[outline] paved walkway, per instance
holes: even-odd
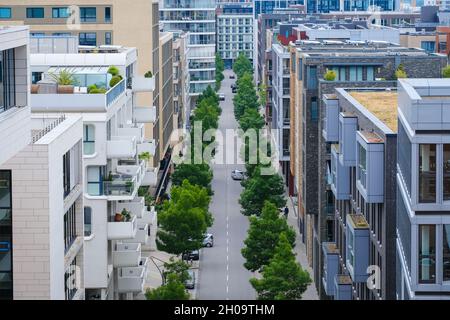
[[[292,226],[296,233],[296,245],[294,249],[296,256],[297,260],[301,265],[303,269],[308,271],[312,279],[313,277],[313,271],[308,264],[305,245],[301,241],[301,235],[299,231],[298,224],[298,218],[296,213],[293,207],[292,200],[288,197],[287,203],[289,210],[288,220],[288,224]],[[317,300],[319,299],[315,285],[314,281],[308,288],[303,295],[303,300]]]

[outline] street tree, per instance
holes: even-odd
[[[182,260],[175,260],[172,256],[169,261],[169,262],[164,263],[164,269],[163,273],[164,281],[165,284],[166,280],[170,274],[175,274],[182,283],[186,282],[190,277],[188,272],[189,268],[189,265],[185,262]]]
[[[273,204],[267,201],[266,201],[262,210],[261,216],[259,217],[254,216],[250,217],[250,225],[247,238],[244,242],[245,246],[241,251],[242,254],[246,261],[244,265],[249,271],[258,271],[269,263],[270,259],[274,256],[276,247],[281,233],[284,232],[290,245],[294,247],[296,234],[292,227],[288,226],[286,219],[280,216],[278,208]]]
[[[258,110],[259,106],[258,98],[253,81],[252,77],[248,72],[242,76],[242,78],[238,80],[238,90],[236,94],[233,99],[234,107],[234,111],[236,119],[239,120],[244,113],[246,109],[254,109]]]
[[[224,62],[219,53],[216,53],[215,61],[216,69],[216,76],[215,81],[216,79],[216,84],[215,88],[217,92],[219,90],[221,86],[221,82],[223,81],[224,77],[223,73],[225,68],[225,66]]]
[[[211,182],[213,177],[213,173],[208,164],[205,163],[201,164],[187,164],[183,163],[176,166],[175,171],[172,175],[172,184],[176,186],[181,186],[184,180],[188,180],[190,184],[200,186],[207,189],[209,195],[213,195],[212,194]]]
[[[158,250],[164,251],[172,254],[179,255],[202,247],[203,238],[207,228],[212,225],[213,219],[209,209],[210,197],[206,188],[190,184],[188,180],[184,180],[181,186],[172,187],[170,200],[164,202],[161,212],[158,215],[158,220],[159,226],[156,239]]]
[[[298,300],[302,299],[302,295],[306,290],[308,286],[312,281],[308,272],[302,269],[302,267],[297,263],[289,241],[285,233],[281,233],[274,255],[267,266],[264,267],[262,273],[262,279],[258,279],[254,278],[250,279],[250,283],[256,291],[259,300]]]
[[[190,295],[185,288],[184,284],[176,274],[172,273],[168,275],[166,284],[154,289],[147,290],[146,295],[147,300],[189,300]]]
[[[248,130],[249,129],[260,130],[264,127],[265,123],[264,119],[257,109],[250,108],[246,108],[242,116],[240,117],[239,122],[241,128],[244,132]]]
[[[244,184],[244,189],[240,196],[239,202],[242,208],[241,212],[246,216],[255,215],[259,216],[266,200],[273,203],[278,208],[284,207],[286,203],[286,200],[284,196],[285,191],[284,184],[282,177],[277,173],[266,175],[261,174],[261,167],[257,167],[253,175],[246,180]]]
[[[233,65],[233,70],[239,79],[240,78],[246,73],[248,73],[252,74],[253,72],[253,66],[251,62],[243,52],[240,52],[238,56]]]

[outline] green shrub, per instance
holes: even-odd
[[[324,76],[324,80],[329,81],[334,81],[336,78],[336,72],[333,70],[327,70],[327,71]]]
[[[117,75],[115,76],[113,76],[112,79],[111,79],[109,84],[111,88],[115,86],[121,81],[122,81],[122,77]]]
[[[87,89],[88,93],[91,93],[92,90],[98,89],[96,85],[94,84],[89,86],[88,87]]]
[[[151,71],[147,71],[144,76],[146,78],[152,78],[153,76],[152,72]]]
[[[400,69],[397,69],[395,72],[395,77],[396,79],[407,78],[407,75],[405,71]]]
[[[95,89],[91,89],[89,92],[89,94],[104,94],[108,91],[104,88],[93,88]]]
[[[118,68],[114,66],[110,66],[108,70],[108,73],[112,75],[113,77],[119,75],[119,70]]]
[[[442,73],[443,78],[450,78],[450,65],[447,65],[447,66],[443,68]]]

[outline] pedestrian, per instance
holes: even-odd
[[[286,206],[285,205],[284,211],[284,215],[286,219],[288,218],[289,208]]]

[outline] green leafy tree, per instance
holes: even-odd
[[[225,66],[224,62],[219,53],[216,53],[215,61],[216,69],[216,77],[215,75],[216,82],[216,86],[215,88],[217,92],[219,90],[221,86],[221,82],[223,81],[224,77],[223,73],[225,68]]]
[[[259,99],[261,107],[262,106],[266,106],[267,102],[267,85],[265,84],[261,84],[258,89]]]
[[[234,107],[234,111],[236,119],[239,120],[242,116],[246,109],[254,109],[258,110],[259,104],[257,93],[254,85],[252,76],[248,72],[242,76],[242,78],[238,80],[238,90],[236,94],[233,99]]]
[[[171,189],[171,199],[164,202],[162,210],[158,215],[158,222],[159,226],[156,240],[158,249],[170,253],[178,255],[197,249],[201,248],[204,235],[208,227],[212,225],[213,219],[211,214],[208,210],[210,201],[210,197],[206,188],[191,184],[185,179],[181,186],[176,186]]]
[[[172,176],[172,183],[176,186],[180,186],[184,180],[188,180],[190,184],[200,186],[207,189],[209,195],[213,195],[212,194],[211,182],[213,177],[213,173],[208,164],[181,164],[176,166],[175,171]]]
[[[266,200],[273,203],[278,208],[284,207],[286,203],[286,200],[284,196],[285,190],[283,180],[277,172],[271,175],[261,175],[261,167],[257,167],[251,177],[244,182],[244,191],[241,193],[239,201],[242,207],[241,211],[245,216],[255,215],[259,216]]]
[[[246,261],[244,265],[247,269],[254,272],[259,270],[269,263],[270,259],[274,256],[277,243],[278,243],[280,234],[284,231],[290,245],[294,247],[296,234],[292,227],[288,226],[286,219],[281,217],[278,208],[273,204],[267,201],[266,201],[260,217],[250,216],[250,225],[247,238],[244,242],[245,246],[241,251],[242,254]]]
[[[334,81],[336,79],[336,75],[337,76],[335,71],[333,70],[327,70],[327,71],[324,76],[324,79],[327,81]]]
[[[197,100],[197,105],[201,103],[203,100],[207,100],[209,99],[210,103],[209,104],[219,105],[219,97],[212,87],[210,86],[208,86],[199,96]]]
[[[240,52],[233,65],[233,70],[237,76],[239,78],[240,78],[246,73],[248,73],[252,74],[253,72],[253,66],[251,62],[244,53]]]
[[[312,281],[307,271],[303,270],[296,260],[289,241],[285,233],[281,233],[274,255],[269,264],[263,268],[262,279],[251,278],[250,283],[257,292],[259,300],[297,300],[301,299],[308,286]]]
[[[166,284],[154,289],[147,290],[146,295],[147,300],[189,300],[189,294],[185,288],[184,284],[176,274],[172,273],[168,275]]]
[[[192,119],[192,123],[197,121],[202,123],[202,129],[203,133],[210,129],[218,129],[218,124],[219,114],[217,108],[213,105],[209,104],[207,100],[203,100],[200,104],[197,105],[194,115]]]
[[[164,263],[164,272],[163,270],[164,279],[168,279],[169,275],[171,274],[175,274],[182,283],[185,283],[190,277],[188,272],[189,268],[188,264],[181,260],[176,260],[172,257],[171,257],[169,262]]]
[[[248,129],[252,129],[259,130],[263,128],[265,124],[264,118],[262,116],[257,109],[246,109],[241,117],[239,121],[240,126],[243,131],[247,131]]]
[[[447,66],[443,68],[442,73],[443,78],[450,78],[450,65],[447,65]]]
[[[394,74],[394,78],[396,79],[407,78],[407,74],[406,72],[403,64],[399,64]]]

